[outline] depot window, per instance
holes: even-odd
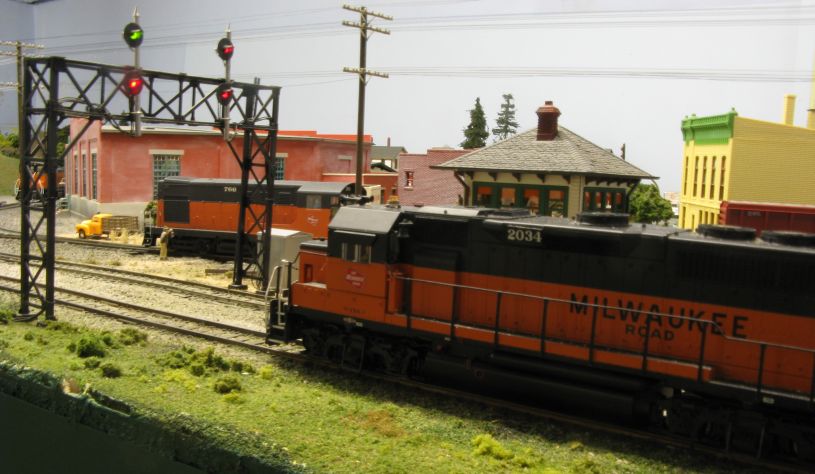
[[[627,201],[626,196],[627,190],[618,188],[585,188],[584,192],[583,207],[583,211],[627,212]]]
[[[568,187],[562,186],[541,186],[501,183],[475,183],[474,205],[493,208],[527,208],[532,215],[561,216],[566,215]]]

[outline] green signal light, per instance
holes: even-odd
[[[142,29],[138,24],[134,23],[129,23],[125,28],[123,34],[123,38],[130,48],[134,48],[139,46],[142,42],[144,37],[144,33]]]

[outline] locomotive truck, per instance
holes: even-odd
[[[815,450],[815,235],[766,231],[758,241],[752,229],[701,225],[696,234],[663,226],[631,225],[624,214],[583,214],[577,221],[548,217],[533,217],[523,210],[383,206],[372,208],[353,206],[340,208],[329,226],[328,240],[301,244],[298,281],[292,283],[287,298],[272,302],[268,324],[270,336],[301,341],[309,353],[335,360],[346,368],[365,368],[460,383],[476,387],[492,387],[559,406],[588,405],[622,413],[655,427],[709,444],[762,455],[768,452],[813,461]]]

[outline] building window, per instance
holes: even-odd
[[[721,201],[723,200],[724,189],[725,177],[725,172],[726,158],[724,155],[721,160],[720,177],[720,181],[719,196],[718,200]]]
[[[71,163],[72,177],[70,184],[70,190],[71,194],[78,194],[79,170],[79,162],[77,154],[73,154]]]
[[[710,199],[715,199],[715,192],[716,182],[715,178],[716,174],[716,168],[717,158],[712,156],[711,169],[710,186],[709,195]]]
[[[560,217],[564,216],[566,212],[565,209],[566,192],[563,190],[548,190],[548,199],[546,204],[547,206],[543,214],[556,217]]]
[[[82,153],[81,157],[81,169],[80,173],[81,179],[81,195],[87,198],[87,157],[86,153]]]
[[[697,192],[698,191],[697,186],[698,182],[699,162],[699,156],[695,157],[694,171],[694,175],[693,192],[692,196],[696,197],[698,195]]]
[[[606,189],[600,188],[586,188],[584,192],[584,200],[583,211],[597,211],[620,212],[627,212],[626,197],[626,190],[611,188]]]
[[[524,197],[524,206],[529,210],[531,214],[535,215],[539,214],[540,210],[540,190],[536,189],[526,189],[523,191]]]
[[[276,161],[275,180],[284,180],[285,172],[285,157],[276,156]]]
[[[703,159],[702,177],[701,186],[701,193],[700,197],[703,198],[705,197],[706,188],[706,184],[707,166],[708,158],[706,155]]]
[[[688,171],[688,167],[689,157],[685,156],[684,162],[683,183],[683,194],[687,196],[687,189]]]
[[[153,157],[153,200],[157,199],[158,195],[158,187],[160,182],[166,178],[180,175],[180,155],[154,154]]]
[[[473,188],[475,190],[472,202],[476,206],[496,208],[526,208],[534,215],[561,216],[566,215],[568,187],[559,186],[531,186],[518,184],[496,183],[474,183]]]
[[[406,170],[405,173],[405,187],[408,188],[413,188],[414,186],[414,171],[410,170]]]
[[[501,208],[515,207],[517,202],[516,195],[516,188],[512,187],[502,187],[500,200]]]
[[[91,189],[91,199],[96,200],[98,195],[97,188],[98,181],[97,158],[97,152],[92,150],[91,155],[92,176]]]
[[[486,207],[493,207],[492,197],[493,197],[493,186],[477,186],[477,200],[475,204],[479,206]]]

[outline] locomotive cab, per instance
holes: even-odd
[[[399,293],[396,288],[399,283],[394,269],[387,263],[393,259],[397,239],[395,229],[400,216],[399,211],[348,206],[340,208],[329,227],[329,237],[327,245],[317,247],[313,243],[301,245],[300,271],[301,279],[292,285],[290,305],[307,302],[310,312],[317,314],[339,313],[345,315],[347,324],[356,324],[357,320],[369,322],[390,323]],[[287,334],[287,338],[299,338],[298,331]]]

